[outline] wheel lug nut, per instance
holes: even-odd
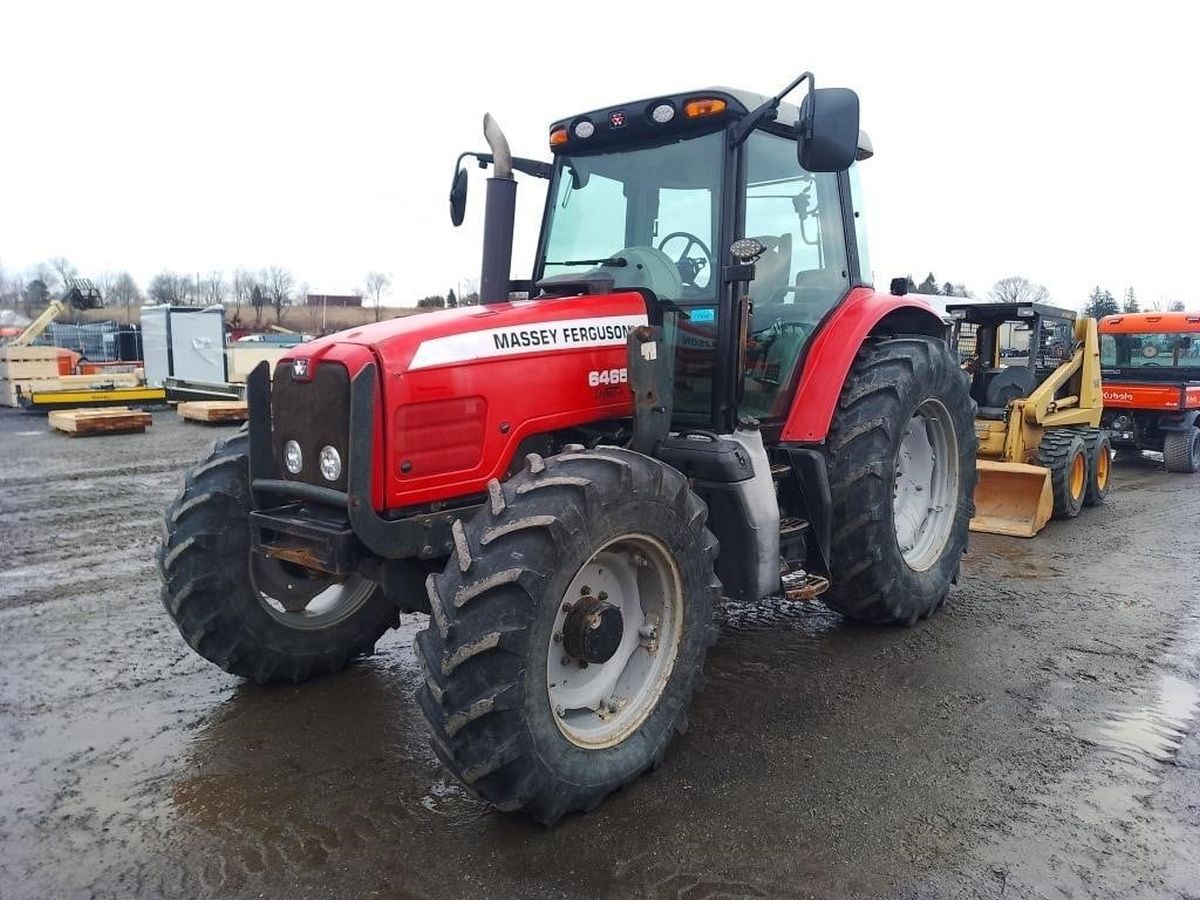
[[[606,591],[601,591],[596,597],[601,601],[607,601],[608,595]]]
[[[591,590],[590,586],[585,585],[581,587],[580,593],[585,596],[590,594]]]
[[[562,639],[562,634],[559,632],[555,632],[553,635],[553,641],[557,643],[561,643]]]

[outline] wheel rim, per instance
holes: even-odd
[[[899,446],[894,474],[893,519],[897,542],[904,560],[911,569],[921,571],[929,569],[939,558],[950,536],[957,509],[957,497],[959,480],[957,439],[948,410],[940,400],[928,399],[922,403],[906,426]]]
[[[1086,476],[1086,461],[1083,453],[1077,453],[1071,462],[1070,483],[1071,495],[1074,500],[1081,497],[1084,489]]]
[[[594,553],[575,576],[559,604],[549,642],[546,668],[548,697],[555,722],[564,736],[577,746],[595,750],[617,745],[635,732],[655,709],[671,674],[678,651],[683,621],[683,592],[679,571],[665,545],[648,535],[631,534],[612,539]],[[620,611],[620,640],[611,656],[600,662],[587,662],[569,654],[577,622],[570,614],[583,599],[603,602]]]
[[[290,627],[305,630],[328,628],[349,618],[363,606],[376,589],[376,583],[362,576],[352,575],[340,581],[330,577],[321,577],[312,572],[251,552],[250,575],[251,584],[263,608],[275,619]]]
[[[1105,491],[1109,477],[1111,461],[1107,445],[1102,444],[1097,459],[1097,485],[1100,491]]]

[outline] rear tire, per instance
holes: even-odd
[[[1188,474],[1200,471],[1200,428],[1193,427],[1183,432],[1169,432],[1165,435],[1163,451],[1165,465],[1167,472]]]
[[[833,506],[830,588],[822,597],[831,607],[852,618],[871,623],[915,623],[938,609],[958,576],[961,558],[968,545],[968,525],[974,513],[977,439],[973,422],[975,407],[969,395],[968,383],[943,340],[920,335],[873,340],[863,346],[843,387],[826,446]],[[897,500],[902,489],[919,492],[924,485],[906,486],[901,459],[912,454],[906,441],[915,426],[927,430],[927,441],[916,444],[936,457],[936,446],[941,444],[948,459],[935,460],[930,478],[945,476],[940,489],[930,502],[945,509],[916,529],[916,538],[900,519],[910,515]],[[907,553],[901,547],[901,534],[912,546]]]
[[[674,734],[685,728],[687,704],[700,683],[706,650],[717,633],[711,619],[721,589],[713,569],[718,543],[705,526],[707,510],[680,473],[648,457],[622,449],[605,447],[590,451],[573,448],[556,457],[529,456],[527,468],[505,483],[491,482],[487,507],[456,533],[456,550],[443,574],[427,579],[432,618],[415,643],[426,677],[416,696],[430,728],[434,752],[472,793],[502,810],[521,810],[549,825],[571,811],[587,810],[661,761]],[[628,655],[593,661],[587,674],[567,651],[574,642],[563,617],[586,593],[597,596],[608,575],[593,568],[603,553],[621,554],[624,543],[657,549],[633,557],[637,567],[626,592],[609,585],[615,604],[635,596],[636,608],[645,610],[653,584],[676,585],[661,592],[679,612],[662,616],[664,635],[628,631],[650,624],[622,617]],[[572,705],[565,692],[609,672],[622,674],[611,691],[616,707]],[[634,678],[639,666],[658,674],[643,681]]]
[[[1053,518],[1063,520],[1077,517],[1083,506],[1087,488],[1087,476],[1089,469],[1088,449],[1083,436],[1079,431],[1067,428],[1058,428],[1045,432],[1037,450],[1036,464],[1050,470],[1053,501]]]
[[[161,601],[187,643],[199,654],[228,672],[260,681],[303,681],[313,676],[340,671],[354,656],[369,654],[387,629],[399,624],[398,610],[371,581],[349,579],[339,584],[317,574],[252,555],[250,548],[249,513],[252,507],[248,471],[249,434],[244,430],[215,446],[209,457],[187,473],[182,493],[165,511],[163,539],[156,558],[162,582]],[[315,612],[325,597],[331,602],[327,613]],[[259,588],[268,588],[273,602]]]
[[[1093,506],[1102,503],[1106,497],[1110,481],[1112,465],[1112,447],[1109,433],[1102,429],[1087,429],[1083,434],[1087,452],[1088,471],[1084,505]]]

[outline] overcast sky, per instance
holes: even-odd
[[[408,303],[478,275],[484,175],[473,168],[467,222],[453,230],[446,201],[454,158],[462,149],[484,149],[479,120],[489,110],[506,130],[515,154],[547,158],[547,126],[554,118],[627,100],[721,83],[770,94],[807,68],[821,84],[854,87],[877,154],[862,170],[877,284],[903,273],[963,282],[981,295],[999,277],[1019,273],[1047,286],[1055,302],[1078,307],[1096,283],[1118,294],[1132,284],[1143,303],[1172,297],[1200,307],[1193,264],[1200,246],[1195,20],[1184,3],[698,3],[350,3],[14,3],[0,4],[0,110],[0,266],[17,271],[62,254],[88,275],[126,268],[143,284],[164,267],[184,272],[283,265],[314,291],[349,292],[374,268],[394,278],[390,303]],[[514,276],[528,275],[545,184],[525,178],[521,191]]]

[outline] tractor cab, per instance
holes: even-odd
[[[979,407],[978,416],[985,419],[1004,420],[1011,401],[1027,397],[1065,362],[1070,359],[1075,348],[1075,311],[1036,303],[963,303],[947,305],[947,314],[954,320],[953,341],[962,366],[971,378],[971,395]]]
[[[531,160],[515,160],[516,170],[547,176],[550,180],[532,280],[505,285],[543,299],[634,290],[645,295],[652,320],[663,325],[673,352],[673,419],[677,426],[709,425],[719,433],[729,432],[740,415],[778,423],[786,416],[797,381],[799,359],[821,322],[853,289],[871,282],[855,162],[871,156],[870,140],[857,129],[857,98],[840,88],[812,92],[801,107],[744,91],[716,88],[611,106],[562,119],[549,128],[553,165],[539,172]],[[802,138],[802,119],[816,132],[823,149]],[[815,105],[824,118],[813,120],[807,108]]]

